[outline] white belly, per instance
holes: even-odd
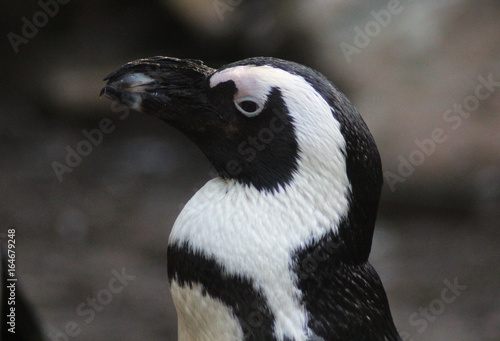
[[[243,340],[243,332],[238,320],[234,315],[231,309],[218,300],[202,294],[202,290],[200,284],[195,284],[191,287],[180,287],[174,279],[171,284],[171,291],[178,314],[178,341],[238,341]]]

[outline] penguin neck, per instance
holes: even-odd
[[[178,217],[170,238],[171,243],[186,242],[205,252],[218,246],[217,239],[225,236],[247,242],[255,237],[256,247],[273,242],[278,243],[290,253],[312,240],[317,240],[330,233],[338,234],[338,228],[342,221],[348,215],[350,186],[345,169],[344,158],[323,158],[319,157],[309,158],[301,155],[297,162],[298,166],[289,183],[278,186],[276,190],[259,190],[253,186],[244,184],[232,179],[215,178],[211,180],[195,194]],[[213,236],[209,235],[209,230],[213,230]],[[234,246],[234,241],[227,244]],[[272,235],[277,239],[269,239]]]

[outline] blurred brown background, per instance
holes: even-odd
[[[297,61],[321,71],[345,92],[366,120],[378,144],[384,164],[385,185],[371,259],[385,285],[397,327],[406,340],[500,340],[500,251],[499,244],[500,168],[500,3],[494,0],[348,1],[269,1],[235,0],[95,1],[41,0],[4,3],[0,16],[0,32],[4,36],[0,50],[0,145],[1,237],[5,242],[7,229],[16,228],[18,278],[23,289],[36,308],[48,340],[176,340],[176,315],[167,288],[166,245],[171,225],[185,201],[214,174],[201,153],[180,134],[153,117],[117,111],[108,100],[98,99],[103,77],[123,63],[139,58],[161,55],[201,59],[213,67],[250,56],[267,55]],[[65,165],[68,151],[79,148],[87,155],[74,159],[69,171],[56,176],[54,162]],[[96,130],[104,118],[112,121],[113,131],[90,143],[84,132]],[[120,292],[109,282],[122,271]],[[443,297],[441,292],[449,286],[455,287]]]

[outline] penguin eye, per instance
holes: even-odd
[[[236,99],[234,103],[235,103],[236,108],[243,114],[248,117],[252,117],[258,115],[263,109],[263,105],[260,104],[257,100],[257,99],[250,97],[244,97],[242,98]]]

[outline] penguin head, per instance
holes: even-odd
[[[261,191],[284,191],[299,178],[319,190],[327,192],[334,188],[333,195],[345,198],[349,203],[343,219],[360,231],[345,237],[361,246],[363,258],[368,257],[382,182],[380,158],[374,141],[364,121],[344,95],[320,73],[296,63],[274,58],[259,57],[247,59],[214,69],[204,65],[201,61],[162,57],[134,60],[106,76],[107,83],[100,94],[144,113],[157,116],[182,132],[202,150],[222,178],[238,182]]]

